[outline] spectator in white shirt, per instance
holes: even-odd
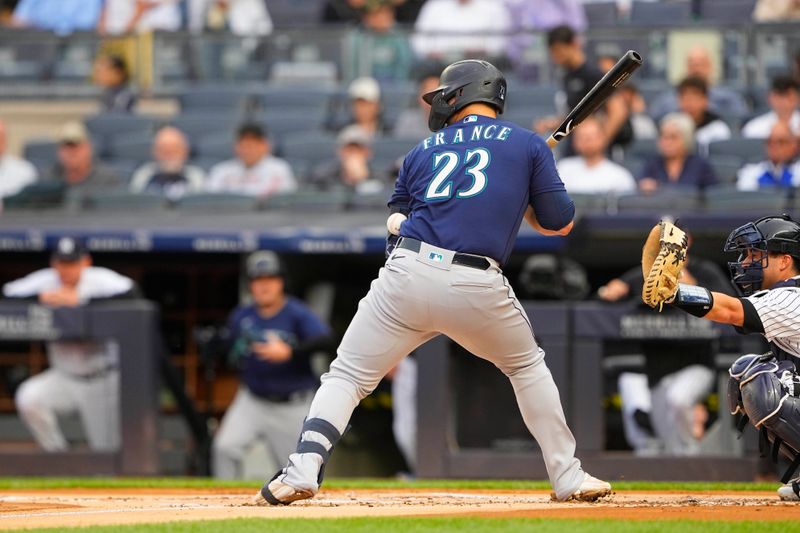
[[[797,159],[800,149],[800,143],[786,122],[777,122],[773,125],[765,144],[767,159],[758,163],[745,165],[737,174],[737,188],[741,190],[755,190],[767,187],[774,187],[788,189],[800,187],[800,163]]]
[[[768,103],[771,111],[756,117],[747,122],[742,129],[742,135],[747,138],[767,138],[776,122],[781,121],[788,122],[795,135],[800,135],[800,89],[798,82],[789,75],[784,75],[773,78],[768,97]]]
[[[157,31],[178,31],[181,27],[181,14],[178,0],[106,0],[103,9],[98,26],[98,32],[102,34],[118,35],[136,32]]]
[[[0,199],[16,194],[24,188],[37,180],[37,172],[35,168],[32,164],[25,160],[18,158],[7,153],[6,128],[4,121],[0,120]]]
[[[701,155],[707,155],[709,143],[716,141],[730,139],[732,134],[728,125],[715,113],[709,109],[708,85],[702,78],[691,76],[681,81],[676,88],[677,92],[680,111],[691,117],[695,125],[695,140]]]
[[[573,143],[575,151],[578,155],[561,159],[557,165],[558,172],[569,193],[602,194],[613,192],[634,192],[636,188],[636,181],[627,169],[607,159],[605,153],[607,141],[603,126],[599,120],[593,117],[588,117],[573,133]]]
[[[226,192],[244,194],[263,198],[278,193],[288,193],[297,190],[297,184],[290,166],[286,161],[271,155],[271,145],[263,128],[256,124],[245,124],[239,128],[235,148],[236,158],[216,164],[210,171],[207,187],[210,192]]]
[[[497,0],[428,0],[422,7],[415,24],[415,34],[412,39],[412,45],[415,52],[421,58],[439,59],[447,61],[462,59],[466,57],[483,57],[496,58],[502,56],[508,41],[507,33],[511,31],[511,19],[504,3]]]
[[[133,175],[130,186],[131,192],[163,194],[171,200],[176,200],[188,192],[202,191],[205,184],[205,175],[202,170],[194,166],[186,164],[189,154],[189,145],[187,139],[181,131],[173,127],[164,127],[158,131],[154,140],[152,153],[154,161],[144,164]]]

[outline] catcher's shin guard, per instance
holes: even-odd
[[[785,484],[800,464],[800,397],[800,387],[794,365],[789,361],[779,361],[769,360],[752,364],[741,377],[740,387],[743,409],[756,428],[761,429],[761,453],[770,453],[773,461],[777,461],[779,452],[793,462],[782,478]]]

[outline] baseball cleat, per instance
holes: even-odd
[[[576,501],[593,502],[600,498],[607,496],[611,494],[611,485],[606,482],[589,475],[590,474],[586,473],[584,479],[578,489],[562,501]],[[554,493],[551,493],[551,500],[558,500]]]
[[[254,496],[253,501],[257,506],[268,506],[287,505],[295,501],[313,497],[315,494],[311,489],[298,489],[287,484],[282,481],[285,475],[281,469],[270,481],[266,483],[258,493]]]
[[[786,484],[780,487],[777,491],[778,495],[781,500],[788,501],[800,501],[800,478],[796,478],[791,480]]]

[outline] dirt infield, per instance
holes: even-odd
[[[81,526],[223,519],[239,517],[286,518],[321,518],[403,516],[474,516],[504,518],[520,517],[649,520],[800,520],[800,504],[779,501],[774,492],[622,492],[595,503],[550,503],[548,492],[536,491],[439,490],[433,489],[403,490],[325,490],[313,499],[278,508],[254,507],[250,502],[253,491],[234,490],[152,489],[69,489],[65,490],[40,490],[0,491],[0,529]]]

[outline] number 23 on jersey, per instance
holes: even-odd
[[[446,151],[435,154],[433,158],[433,170],[434,174],[426,190],[425,201],[432,202],[448,200],[455,194],[456,198],[469,198],[480,194],[487,186],[487,177],[485,172],[491,161],[491,156],[488,150],[484,148],[476,148],[465,151],[463,163],[456,151]],[[454,188],[453,178],[461,175],[467,175],[472,178],[467,187]]]

